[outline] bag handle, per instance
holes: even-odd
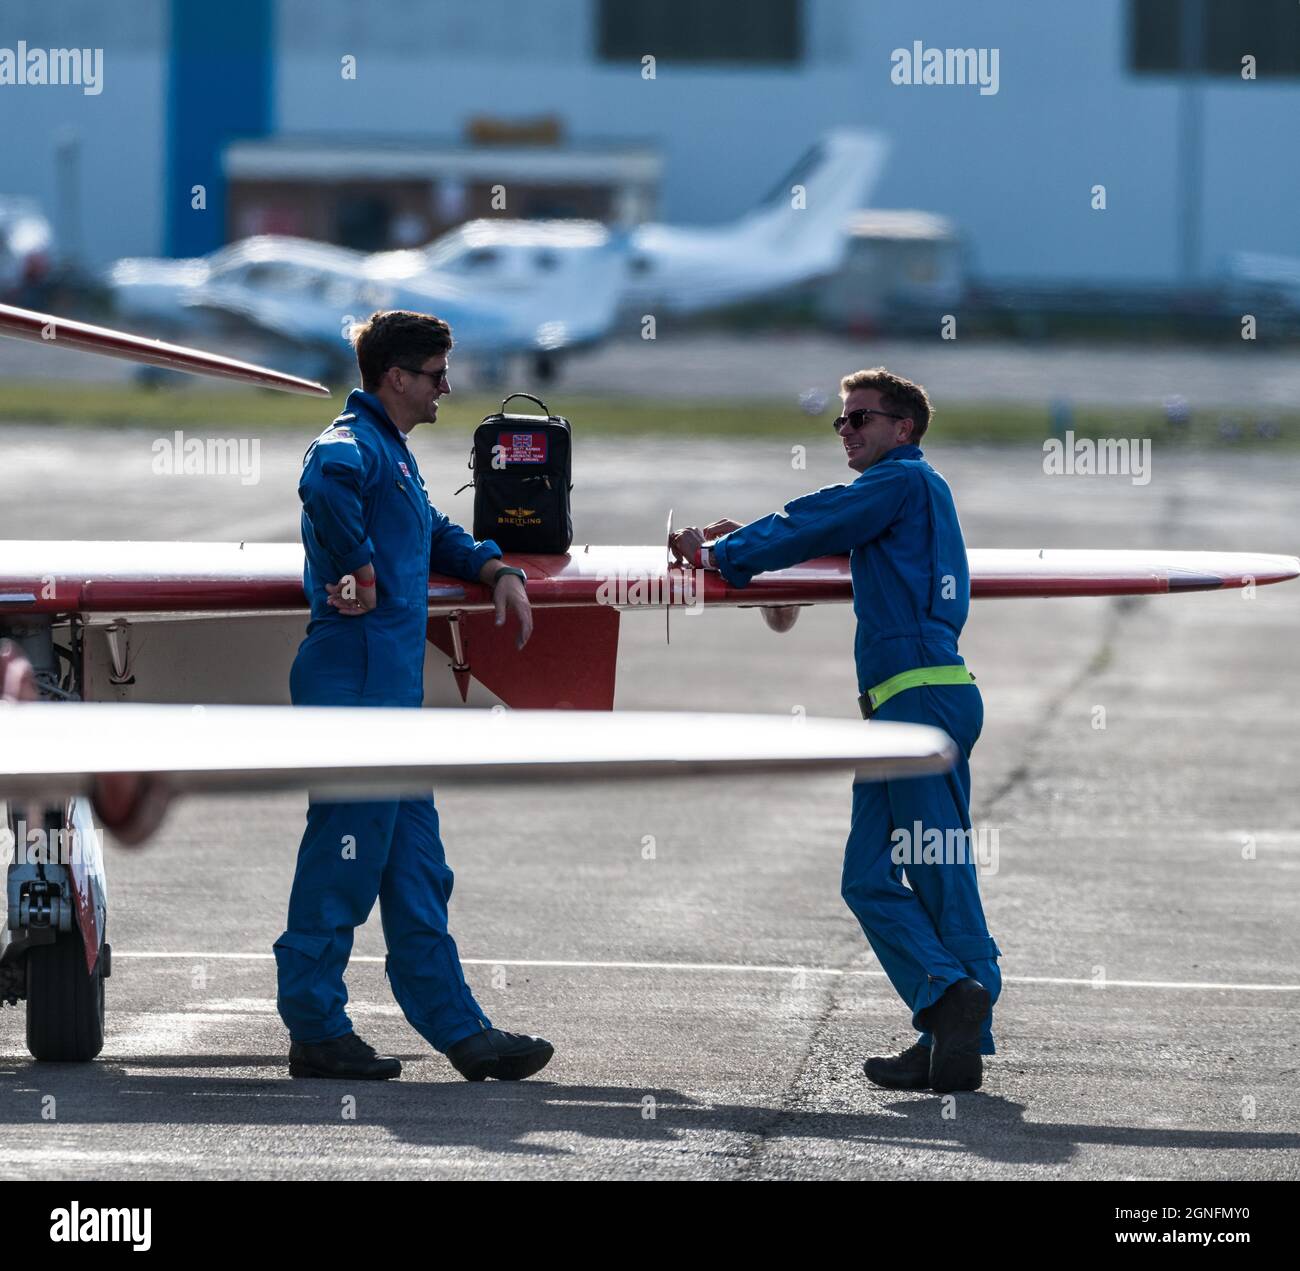
[[[525,398],[534,402],[545,412],[548,418],[552,417],[549,409],[541,399],[529,393],[521,392],[516,392],[511,394],[502,400],[500,409],[502,414],[506,413],[505,410],[506,403],[515,398]]]

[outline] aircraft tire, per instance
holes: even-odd
[[[87,1062],[95,1058],[103,1047],[105,1012],[103,975],[104,957],[102,950],[93,973],[86,973],[83,939],[75,923],[71,932],[61,934],[53,944],[30,947],[27,953],[27,993],[26,1024],[28,1049],[36,1060],[51,1062]]]

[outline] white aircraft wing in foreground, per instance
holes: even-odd
[[[784,716],[642,712],[365,709],[21,702],[0,705],[0,799],[53,800],[89,796],[106,824],[125,842],[138,842],[154,829],[169,796],[180,794],[234,794],[286,789],[309,790],[315,797],[346,799],[416,797],[443,781],[482,784],[840,770],[868,780],[946,772],[956,760],[955,746],[941,730],[911,725]]]

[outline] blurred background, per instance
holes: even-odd
[[[1124,411],[1150,435],[1269,444],[1293,433],[1300,331],[1300,171],[1293,138],[1300,93],[1300,7],[1286,0],[1100,0],[1085,7],[849,0],[548,0],[523,6],[503,0],[394,0],[375,10],[341,0],[228,0],[223,5],[9,1],[0,22],[7,49],[103,50],[95,86],[0,84],[0,291],[4,300],[220,348],[340,384],[353,379],[347,328],[376,307],[411,306],[447,316],[457,333],[460,388],[556,388],[576,426],[644,429],[648,417],[631,400],[666,404],[648,416],[686,431],[726,429],[728,403],[746,428],[785,432],[830,409],[840,374],[875,361],[924,381],[965,437],[987,439],[1094,431]],[[0,416],[148,421],[162,374],[0,348]],[[211,389],[188,385],[182,418],[222,420]],[[279,403],[261,415],[306,419],[307,403]],[[941,82],[921,82],[933,50]]]

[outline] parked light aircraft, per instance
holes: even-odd
[[[161,324],[183,331],[211,329],[221,323],[250,328],[264,344],[268,335],[291,350],[305,373],[328,378],[351,368],[350,329],[377,309],[406,308],[435,314],[452,324],[459,352],[479,367],[498,373],[504,358],[528,356],[535,379],[551,379],[560,356],[603,339],[613,323],[623,265],[623,243],[609,239],[590,252],[555,255],[552,268],[512,279],[507,286],[489,286],[431,267],[425,252],[406,250],[366,255],[346,248],[289,237],[266,235],[243,240],[202,258],[180,260],[122,259],[109,270],[108,281],[117,313],[124,319]]]
[[[506,357],[529,355],[535,380],[553,379],[563,355],[597,344],[611,333],[620,313],[695,313],[775,293],[834,271],[845,251],[851,213],[867,202],[882,170],[888,147],[880,135],[840,129],[820,139],[761,203],[732,223],[703,227],[650,224],[615,230],[593,221],[479,219],[460,226],[425,248],[364,254],[341,247],[273,234],[246,239],[199,259],[126,258],[111,266],[106,279],[119,317],[192,332],[212,329],[214,321],[234,322],[281,342],[305,374],[328,379],[351,366],[347,335],[353,323],[379,308],[404,307],[437,314],[453,325],[459,350],[485,379],[498,380]]]
[[[811,148],[755,207],[733,222],[703,227],[648,223],[628,230],[619,308],[635,315],[666,313],[691,314],[767,296],[833,272],[846,250],[852,214],[867,204],[879,179],[887,153],[887,143],[877,134],[847,129],[830,132]],[[533,222],[485,217],[462,225],[424,249],[431,267],[480,288],[507,288],[557,269],[565,257],[596,253],[615,242],[618,235],[595,222]]]

